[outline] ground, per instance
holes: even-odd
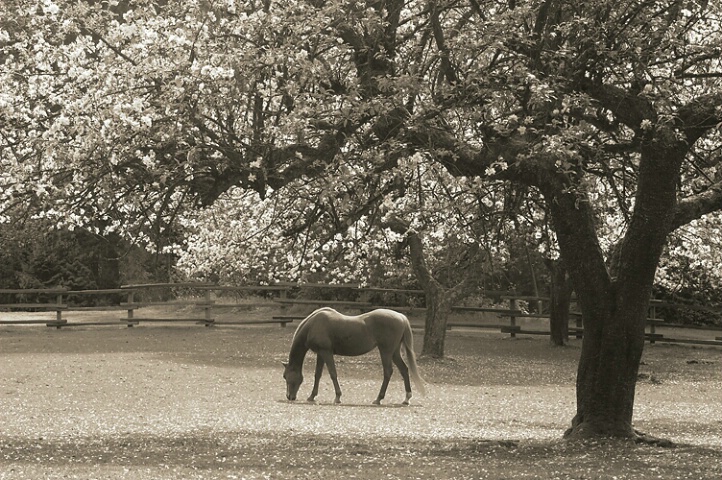
[[[334,407],[332,383],[325,375],[317,404],[286,402],[281,363],[286,358],[294,328],[273,326],[207,328],[195,325],[142,324],[136,327],[76,327],[59,330],[36,326],[0,328],[0,479],[218,479],[311,478],[490,479],[722,478],[722,349],[657,344],[646,347],[637,393],[635,428],[673,441],[677,449],[615,442],[576,444],[560,440],[575,411],[574,378],[580,346],[575,339],[567,348],[552,347],[543,337],[509,338],[498,333],[452,330],[447,337],[447,360],[420,359],[420,371],[427,381],[427,397],[414,396],[410,408],[397,405],[405,398],[400,375],[394,374],[384,407],[371,407],[382,378],[377,354],[337,360],[344,404]],[[306,362],[306,380],[300,392],[303,399],[311,390],[313,360]],[[421,331],[414,338],[420,350]]]

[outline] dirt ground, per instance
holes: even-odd
[[[0,328],[0,479],[282,479],[286,478],[513,479],[653,479],[722,479],[722,349],[659,344],[646,346],[636,401],[635,426],[640,430],[677,442],[675,449],[620,443],[571,444],[560,440],[575,411],[574,378],[580,346],[575,340],[566,348],[554,348],[544,337],[509,338],[498,333],[452,330],[447,337],[447,360],[420,359],[420,370],[427,382],[427,397],[414,397],[411,407],[400,407],[404,388],[398,373],[391,379],[386,406],[372,407],[382,377],[377,354],[337,360],[343,394],[341,407],[332,405],[333,387],[325,375],[317,404],[285,402],[281,363],[286,358],[294,328],[273,326],[207,328],[195,325],[142,324],[136,327],[76,327],[59,330],[38,326]],[[308,358],[302,398],[309,393],[313,362]],[[416,332],[416,345],[420,351],[421,332]]]

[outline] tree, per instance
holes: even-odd
[[[722,206],[720,182],[707,182],[703,192],[692,193],[684,187],[691,164],[684,162],[700,154],[703,160],[691,161],[697,167],[716,165],[720,157],[701,148],[704,139],[720,142],[715,130],[721,119],[722,95],[713,86],[720,74],[712,57],[718,44],[707,43],[709,30],[721,13],[712,6],[692,13],[679,2],[651,2],[630,10],[593,2],[572,9],[559,2],[543,2],[526,20],[532,40],[527,43],[510,42],[511,57],[524,61],[527,82],[514,84],[514,91],[520,93],[516,109],[525,113],[525,127],[509,134],[487,133],[484,149],[454,150],[454,158],[439,156],[439,160],[458,173],[468,175],[482,174],[479,165],[490,165],[503,156],[509,163],[504,176],[538,187],[550,209],[561,254],[570,272],[584,319],[585,334],[577,381],[577,413],[568,434],[573,437],[591,435],[635,436],[632,421],[636,376],[643,347],[646,313],[655,273],[668,234],[681,225]],[[633,180],[633,207],[629,213],[629,225],[607,266],[596,229],[597,220],[586,182],[599,168],[605,181]],[[458,135],[445,139],[458,146]]]
[[[3,23],[2,118],[3,202],[41,205],[61,218],[106,217],[111,228],[124,229],[130,217],[143,235],[168,228],[183,205],[212,203],[233,185],[255,190],[262,195],[301,179],[322,176],[343,165],[355,172],[391,172],[405,158],[422,154],[458,177],[504,180],[531,187],[545,199],[562,257],[572,279],[583,317],[585,332],[577,381],[577,411],[568,436],[605,435],[636,437],[632,422],[637,372],[643,348],[646,311],[659,260],[670,232],[722,207],[722,183],[718,177],[722,96],[720,88],[720,5],[674,0],[569,3],[558,0],[536,0],[525,3],[445,0],[268,1],[213,6],[203,1],[169,5],[135,6],[122,14],[99,3],[70,2],[62,9],[46,1],[40,13]],[[625,219],[608,256],[602,242],[600,212]]]
[[[515,59],[523,63],[527,79],[514,84],[509,93],[518,97],[513,108],[526,116],[518,128],[519,115],[513,114],[510,132],[485,131],[484,149],[462,148],[458,135],[437,134],[436,142],[455,154],[437,155],[438,160],[460,175],[479,175],[502,157],[507,164],[503,176],[534,185],[541,191],[551,212],[561,254],[571,274],[584,319],[585,334],[577,381],[577,411],[569,436],[599,435],[634,436],[632,418],[637,370],[643,347],[645,318],[655,273],[668,233],[681,225],[721,206],[719,182],[707,183],[703,193],[685,192],[686,160],[694,154],[703,156],[705,165],[715,165],[720,158],[695,147],[702,138],[719,140],[714,131],[720,120],[721,95],[701,78],[718,78],[715,63],[709,60],[717,47],[701,40],[720,12],[704,9],[697,13],[684,10],[679,2],[649,3],[631,12],[594,2],[573,10],[558,2],[545,2],[526,19],[532,42],[515,44],[512,39],[506,60]],[[587,184],[597,168],[603,171],[620,170],[622,175],[601,175],[609,183],[621,177],[633,181],[633,207],[629,212],[629,225],[607,266],[597,233],[597,220]],[[680,52],[690,45],[679,40],[695,43],[695,54]]]

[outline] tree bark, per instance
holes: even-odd
[[[443,358],[445,353],[445,341],[448,319],[452,310],[454,295],[450,294],[449,289],[445,288],[436,281],[430,281],[424,287],[426,302],[425,331],[421,355],[436,358]]]

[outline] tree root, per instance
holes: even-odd
[[[676,448],[677,445],[669,439],[655,437],[639,431],[635,429],[634,432],[635,436],[634,439],[635,443],[656,446],[664,448]]]
[[[637,444],[640,444],[665,448],[675,448],[677,445],[669,439],[660,438],[647,434],[635,429],[601,430],[590,428],[589,425],[576,425],[566,431],[564,435],[565,439],[571,441],[593,442],[602,441],[631,441]]]

